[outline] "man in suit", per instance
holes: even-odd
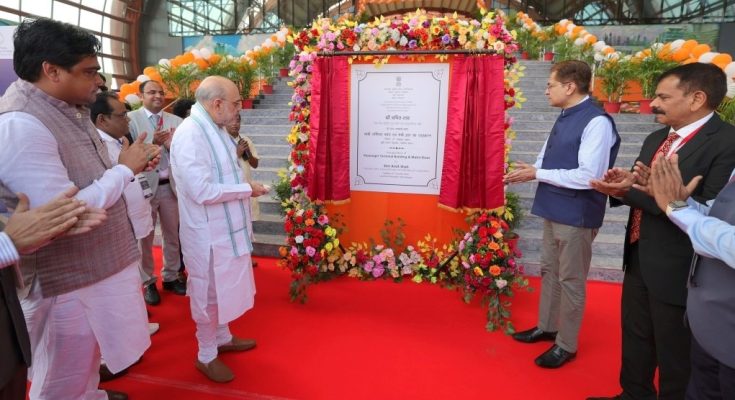
[[[735,254],[735,207],[731,206],[735,199],[735,170],[731,176],[730,181],[717,196],[715,200],[702,204],[691,198],[690,194],[698,184],[701,177],[697,177],[684,186],[678,166],[678,158],[674,154],[671,159],[656,160],[651,169],[651,176],[645,189],[654,197],[658,206],[691,239],[696,255],[689,273],[687,304],[687,319],[692,331],[691,358],[691,375],[687,389],[687,399],[735,399],[735,337],[730,333],[735,332]]]
[[[603,175],[607,169],[614,165],[620,142],[614,121],[590,99],[589,92],[592,74],[589,65],[582,61],[570,60],[555,64],[552,68],[546,91],[550,105],[561,108],[561,112],[534,166],[517,161],[515,170],[504,177],[507,183],[518,183],[537,179],[539,183],[531,213],[544,218],[543,245],[541,259],[542,286],[537,326],[513,335],[514,339],[528,344],[547,339],[556,343],[536,359],[535,363],[542,368],[558,368],[575,357],[586,297],[586,282],[592,256],[592,243],[603,221],[607,200],[606,196],[590,188],[589,181]]]
[[[692,193],[693,198],[703,203],[714,198],[727,182],[735,164],[735,129],[721,120],[714,112],[724,96],[726,89],[726,79],[723,71],[714,65],[693,63],[674,68],[664,73],[659,80],[652,105],[657,121],[667,126],[649,135],[644,141],[633,172],[618,168],[608,171],[603,179],[590,183],[598,190],[617,198],[614,205],[627,204],[631,209],[626,232],[624,254],[624,277],[622,299],[622,363],[620,378],[623,393],[613,398],[632,399],[684,399],[690,368],[689,352],[690,332],[683,322],[687,293],[687,274],[693,254],[692,244],[686,234],[677,228],[657,205],[655,200],[642,191],[632,186],[643,169],[655,159],[677,154],[682,176],[686,182],[699,174],[704,177],[701,183]],[[656,367],[659,373],[658,394],[653,384]]]
[[[26,253],[34,250],[61,234],[75,234],[87,232],[104,220],[104,212],[88,212],[82,202],[71,197],[79,191],[76,187],[72,187],[64,193],[44,206],[29,210],[28,198],[24,195],[19,195],[19,202],[6,224],[4,218],[0,218],[0,352],[4,358],[0,366],[0,399],[5,400],[15,399],[19,400],[26,399],[27,369],[31,363],[30,345],[24,317],[16,292],[17,275],[13,267],[20,259],[19,253]]]
[[[161,162],[156,170],[145,173],[153,194],[151,202],[153,225],[160,216],[160,225],[163,236],[163,267],[161,272],[163,289],[179,295],[186,295],[186,282],[178,278],[181,264],[179,234],[179,219],[177,199],[169,165],[169,148],[174,130],[183,120],[177,116],[164,111],[165,92],[159,82],[149,80],[140,85],[140,96],[144,105],[139,109],[129,113],[131,134],[134,140],[143,132],[148,132],[147,141],[162,146]],[[139,241],[142,255],[142,267],[141,276],[144,287],[144,299],[148,305],[160,304],[160,296],[156,287],[156,278],[153,274],[154,265],[152,250],[155,233],[155,229],[146,237]]]

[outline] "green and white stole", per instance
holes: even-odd
[[[224,154],[228,155],[224,162],[229,162],[233,171],[237,171],[237,160],[233,157],[237,154],[229,149],[220,128],[218,128],[204,108],[197,102],[193,107],[190,115],[196,124],[201,128],[208,143],[217,171],[219,184],[225,184],[220,155],[216,149],[217,144],[224,149]],[[244,224],[243,228],[237,229],[233,228],[230,208],[227,202],[222,203],[227,221],[228,225],[228,230],[235,258],[248,253],[252,253],[253,247],[249,236],[247,214],[243,201],[238,198],[239,207],[243,217]],[[247,252],[240,252],[237,245],[235,238],[241,231],[244,236]],[[236,185],[242,183],[237,173],[233,173]],[[212,137],[217,138],[216,144]]]

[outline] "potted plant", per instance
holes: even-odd
[[[279,77],[288,77],[289,72],[290,70],[289,65],[295,54],[295,46],[291,43],[286,42],[283,47],[279,48],[276,52],[276,62],[279,69]]]
[[[239,89],[242,100],[242,105],[243,109],[249,109],[253,108],[253,100],[251,96],[251,92],[255,76],[254,68],[245,61],[237,63],[237,79],[235,82]]]
[[[655,91],[658,79],[664,72],[680,64],[664,57],[659,51],[652,49],[649,55],[648,55],[638,62],[631,63],[631,77],[641,84],[642,95],[644,99],[639,102],[639,112],[642,114],[652,114],[650,104],[655,95]]]
[[[536,59],[539,53],[541,45],[540,41],[534,36],[533,36],[532,32],[523,28],[519,28],[517,36],[517,41],[521,48],[521,59],[527,60],[530,59]]]
[[[631,73],[630,63],[626,60],[610,59],[603,63],[601,67],[596,70],[596,74],[602,79],[602,91],[606,97],[606,101],[602,104],[607,113],[620,113],[621,100],[625,93],[627,88],[627,84]]]
[[[273,82],[274,78],[273,67],[274,63],[273,59],[273,55],[269,52],[263,52],[256,57],[257,66],[256,68],[257,74],[262,83],[261,89],[264,94],[273,94]]]
[[[157,67],[163,83],[175,98],[194,99],[195,84],[202,79],[202,74],[196,63],[188,63],[176,66],[170,64],[166,65],[160,65]]]
[[[508,225],[508,230],[505,234],[505,240],[511,244],[513,248],[517,248],[517,243],[520,237],[516,231],[519,226],[523,218],[523,214],[520,197],[516,192],[506,192],[505,197],[505,208],[502,216]]]

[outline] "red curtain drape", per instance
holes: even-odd
[[[346,56],[318,57],[313,64],[312,78],[309,153],[307,193],[311,200],[334,201],[346,200],[350,196],[349,173],[349,147],[350,143],[349,120],[349,64]]]
[[[504,123],[505,119],[503,58],[499,56],[455,56],[452,62],[452,72],[451,76],[445,148],[439,204],[453,209],[466,208],[492,209],[504,205],[504,187],[502,178],[504,173],[504,148],[505,140]]]

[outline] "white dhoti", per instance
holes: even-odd
[[[29,295],[21,301],[29,333],[33,360],[29,375],[31,382],[30,398],[54,400],[61,399],[107,399],[106,392],[98,390],[100,353],[104,358],[109,369],[115,374],[138,360],[150,345],[145,306],[140,290],[141,281],[138,273],[139,263],[135,262],[116,274],[90,286],[58,296],[43,298],[39,284],[35,281]]]

